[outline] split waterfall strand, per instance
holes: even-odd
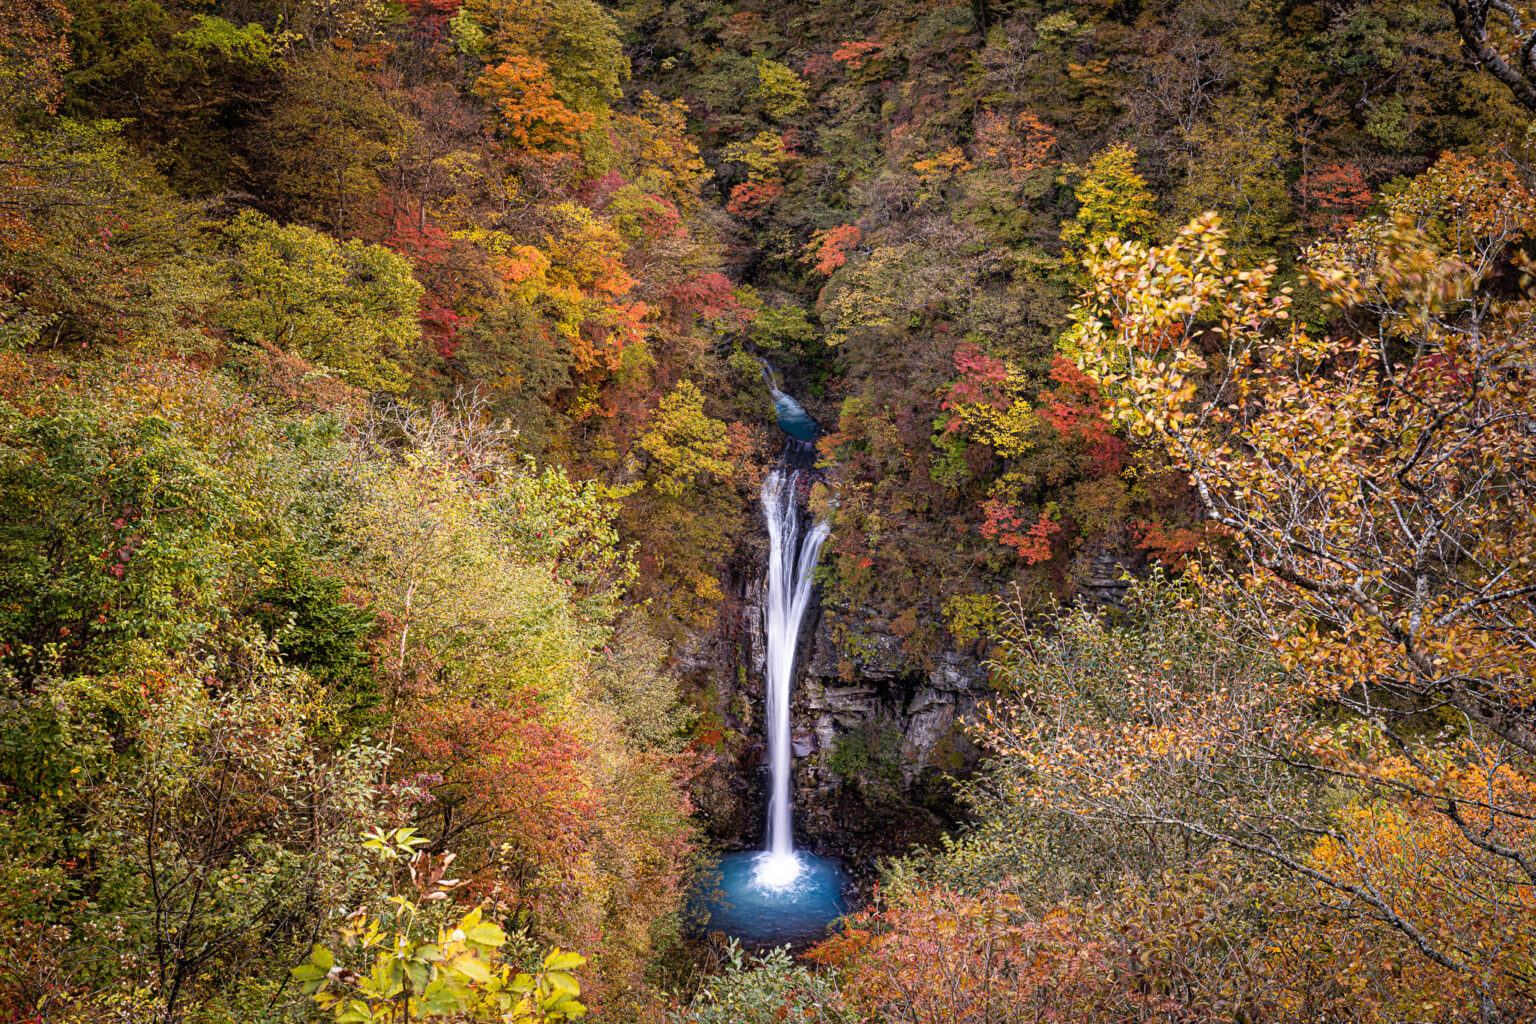
[[[766,600],[766,718],[771,779],[765,849],[769,855],[760,862],[757,881],[775,889],[792,883],[800,872],[800,863],[794,854],[792,808],[790,785],[792,751],[790,732],[790,700],[798,636],[813,588],[813,573],[821,546],[830,531],[827,521],[815,522],[803,536],[798,494],[801,472],[777,468],[766,477],[761,493],[770,539]]]
[[[706,899],[708,927],[736,938],[749,950],[760,951],[784,945],[805,945],[825,938],[828,925],[848,910],[843,891],[848,879],[835,860],[795,850],[791,793],[792,745],[790,723],[790,702],[798,640],[813,592],[813,575],[821,546],[831,531],[829,522],[813,522],[803,509],[801,489],[816,477],[818,425],[793,398],[779,389],[772,367],[763,365],[780,428],[787,434],[778,466],[765,479],[761,493],[770,541],[764,600],[766,643],[766,722],[771,780],[765,846],[761,851],[727,853],[719,860],[720,884]]]

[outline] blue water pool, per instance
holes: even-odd
[[[773,388],[771,392],[779,426],[785,433],[799,440],[813,442],[821,436],[821,429],[816,422],[796,400],[783,392]]]
[[[728,854],[721,858],[719,891],[704,903],[709,915],[706,931],[720,931],[740,940],[745,948],[760,950],[786,944],[800,946],[826,937],[828,925],[849,910],[842,893],[847,877],[835,861],[801,852],[777,855],[759,851]]]

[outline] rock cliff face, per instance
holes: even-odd
[[[796,847],[838,859],[864,896],[878,876],[878,860],[919,847],[932,847],[964,817],[952,781],[973,773],[981,757],[962,725],[991,694],[989,672],[977,650],[942,650],[920,659],[906,652],[899,630],[911,636],[912,614],[892,620],[889,609],[823,603],[816,593],[800,627],[790,707],[794,838]],[[770,780],[765,722],[767,641],[766,579],[770,545],[762,510],[754,506],[750,529],[739,540],[723,590],[727,595],[713,629],[679,646],[674,664],[704,715],[696,734],[707,755],[690,788],[699,819],[718,846],[729,851],[764,847]],[[1056,583],[1060,596],[1095,606],[1120,606],[1128,585],[1126,570],[1139,568],[1108,543],[1080,548]],[[798,451],[805,461],[789,463],[804,473],[814,471],[813,449],[807,444]]]
[[[931,843],[960,816],[948,776],[964,776],[980,758],[960,724],[988,694],[988,672],[974,652],[945,651],[919,665],[906,655],[885,616],[865,607],[824,607],[814,601],[801,631],[791,708],[796,844],[839,857],[856,873],[874,857],[901,852],[916,843]],[[711,718],[707,736],[720,738],[709,762],[695,779],[692,795],[706,829],[725,848],[750,848],[763,844],[767,766],[763,717],[766,644],[763,596],[768,537],[760,510],[754,509],[753,529],[741,539],[716,628],[681,647],[675,666]],[[1064,588],[1068,597],[1096,606],[1119,606],[1128,584],[1124,574],[1141,566],[1103,544],[1082,549],[1072,560]],[[830,423],[837,410],[806,400],[811,413]],[[808,381],[794,381],[790,390],[805,395]]]
[[[795,707],[798,739],[803,732],[805,753],[796,764],[797,830],[813,848],[862,859],[900,851],[917,842],[931,842],[958,816],[948,775],[964,775],[973,767],[978,755],[961,728],[961,719],[971,714],[986,692],[987,672],[976,658],[945,651],[929,666],[912,666],[901,656],[899,640],[863,609],[822,609],[806,652]],[[839,624],[852,626],[874,651],[848,659],[835,641]]]
[[[932,842],[961,816],[948,776],[965,776],[980,757],[960,725],[989,694],[987,669],[973,652],[944,651],[924,665],[913,664],[883,616],[868,608],[826,607],[813,603],[801,631],[791,711],[796,844],[822,854],[837,855],[856,875],[876,858]],[[717,719],[722,742],[695,781],[692,795],[706,829],[725,848],[750,848],[763,844],[767,768],[763,718],[766,645],[763,594],[767,537],[759,522],[758,529],[744,538],[716,629],[684,646],[677,655],[677,669]],[[1125,575],[1141,566],[1112,549],[1086,548],[1073,559],[1068,587],[1073,599],[1095,606],[1118,606],[1128,585]]]
[[[928,667],[911,665],[882,619],[869,610],[813,607],[802,629],[792,707],[796,845],[841,857],[855,871],[878,856],[901,852],[915,843],[933,842],[958,814],[945,773],[964,774],[977,757],[958,724],[986,694],[986,671],[977,658],[947,651]],[[762,843],[766,773],[763,722],[765,640],[762,573],[743,568],[732,581],[735,599],[723,611],[715,631],[684,646],[677,655],[677,669],[719,716],[725,741],[695,782],[692,795],[707,830],[725,847],[748,848]],[[763,539],[747,538],[741,563],[761,567]],[[837,642],[837,635],[858,635],[858,654],[850,656]]]

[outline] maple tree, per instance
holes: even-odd
[[[883,48],[883,44],[877,40],[862,39],[844,41],[831,54],[831,59],[847,64],[851,70],[858,70]]]
[[[847,262],[847,250],[859,242],[861,230],[855,225],[842,225],[818,234],[807,247],[806,259],[817,273],[828,275]],[[732,202],[743,202],[737,196],[733,191]]]
[[[519,151],[556,152],[573,149],[579,145],[581,134],[593,128],[596,120],[590,114],[573,110],[559,99],[547,64],[534,56],[514,55],[487,71],[476,84],[476,92],[493,104],[499,116],[499,128]]]
[[[1312,214],[1314,227],[1321,229],[1337,223],[1347,228],[1371,201],[1370,190],[1366,187],[1358,165],[1330,163],[1302,176],[1296,186],[1299,197],[1308,205],[1315,208]]]
[[[1013,507],[998,499],[990,499],[981,506],[986,517],[979,530],[983,536],[1016,549],[1019,557],[1027,564],[1035,564],[1051,558],[1050,537],[1061,529],[1047,511],[1042,511],[1037,520],[1026,528],[1025,519]]]
[[[1022,182],[1035,172],[1049,165],[1049,158],[1057,143],[1052,129],[1030,111],[1018,111],[1012,117],[990,110],[979,115],[975,131],[976,156],[978,160],[1002,164],[1015,181]]]
[[[613,17],[594,0],[467,0],[462,10],[482,28],[497,62],[522,63],[530,59],[548,71],[557,102],[579,113],[597,115],[605,112],[608,104],[619,96],[621,84],[628,72],[628,62],[620,47]]]

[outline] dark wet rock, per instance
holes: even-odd
[[[801,633],[791,705],[796,843],[816,853],[841,857],[853,876],[868,879],[875,859],[906,851],[916,843],[932,844],[961,817],[951,780],[973,771],[981,756],[964,733],[963,724],[991,694],[984,660],[973,651],[941,651],[918,665],[906,654],[887,617],[871,607],[812,607]],[[741,542],[727,587],[728,601],[711,633],[677,645],[673,665],[692,693],[719,715],[727,738],[694,782],[693,797],[700,819],[715,841],[728,850],[754,847],[762,843],[766,785],[762,704],[766,641],[762,603],[767,540],[760,514]],[[1078,552],[1069,568],[1068,586],[1074,600],[1118,607],[1128,586],[1125,573],[1143,569],[1140,564],[1101,545]]]
[[[1145,570],[1145,559],[1112,549],[1103,542],[1086,545],[1075,555],[1068,569],[1068,582],[1074,599],[1093,607],[1107,606],[1117,609],[1123,607],[1124,597],[1131,584],[1130,576]]]

